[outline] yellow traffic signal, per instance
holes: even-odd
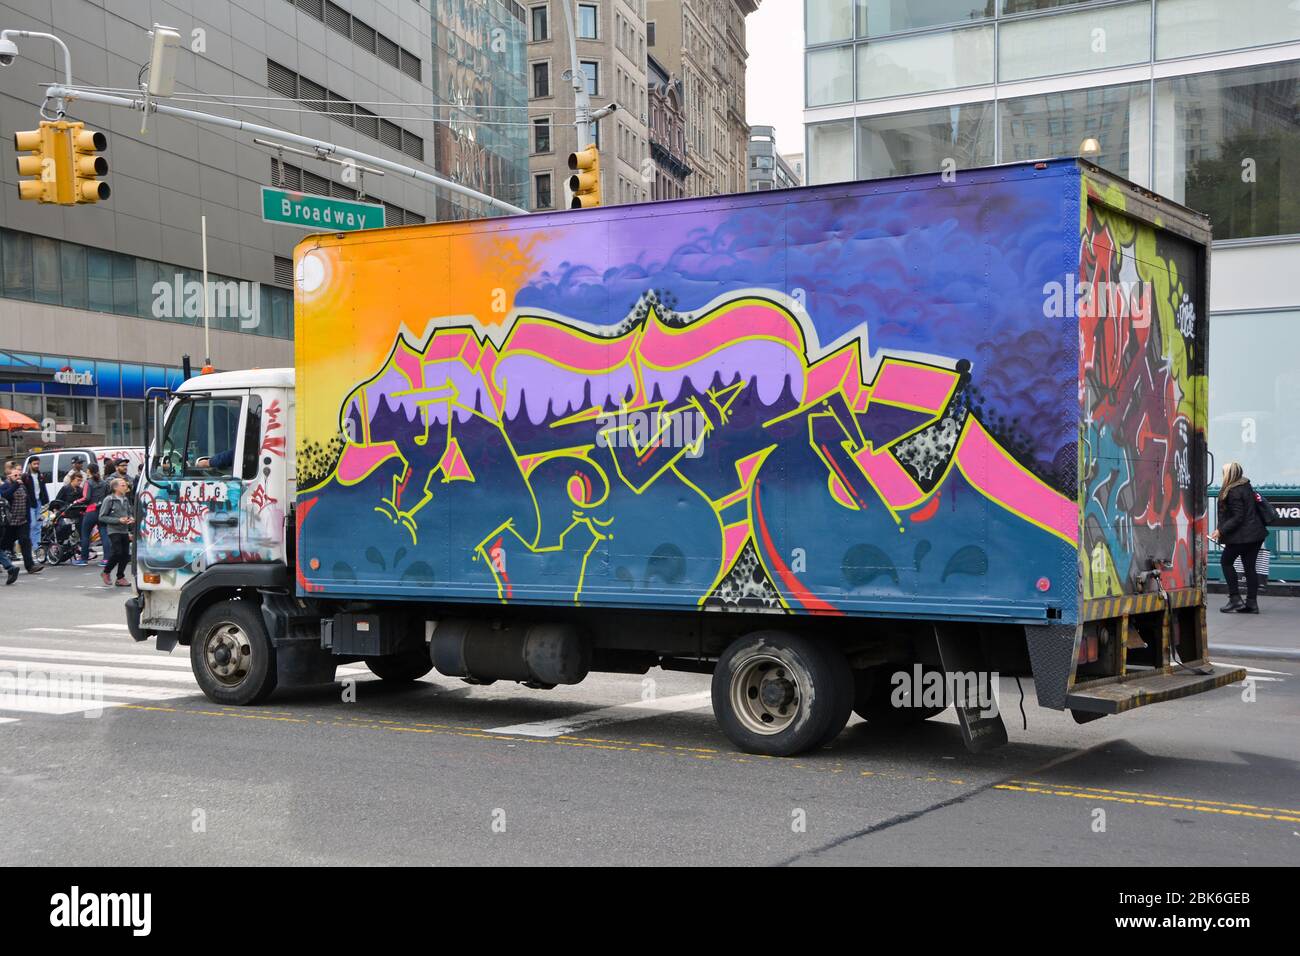
[[[106,148],[107,142],[104,133],[85,130],[81,122],[42,121],[39,130],[19,131],[14,134],[15,147],[19,154],[17,164],[19,177],[37,177],[18,181],[20,199],[59,204],[91,203],[106,199],[110,194],[110,186],[95,178],[107,174],[108,166],[105,157],[94,154]]]
[[[588,146],[568,156],[568,166],[574,173],[569,179],[569,189],[573,196],[570,208],[574,209],[595,207],[601,205],[601,191],[599,153],[595,145]]]
[[[108,174],[108,164],[105,157],[98,154],[107,148],[107,139],[105,133],[84,129],[81,123],[72,123],[71,128],[74,157],[73,171],[74,175],[74,201],[78,203],[93,203],[110,198],[111,190],[108,184],[97,178]]]
[[[53,122],[43,122],[38,130],[19,131],[14,134],[14,145],[19,154],[17,161],[17,169],[20,177],[37,177],[33,179],[20,178],[18,182],[19,199],[51,203],[58,202],[60,164],[58,160],[61,148],[67,145]]]

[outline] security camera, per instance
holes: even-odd
[[[6,36],[0,35],[0,66],[7,66],[13,63],[15,59],[19,56],[19,51],[15,43]]]

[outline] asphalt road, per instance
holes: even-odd
[[[264,706],[238,709],[212,705],[196,689],[182,647],[168,657],[128,639],[120,610],[127,591],[100,588],[95,569],[53,568],[0,590],[0,864],[130,865],[139,864],[878,864],[1295,865],[1300,859],[1300,663],[1250,659],[1253,702],[1242,685],[1082,725],[1036,705],[1030,681],[1025,681],[1028,730],[1021,729],[1016,683],[1004,680],[1001,700],[1012,742],[991,754],[967,755],[951,712],[905,732],[875,732],[856,718],[829,748],[798,759],[765,759],[736,753],[712,722],[705,676],[654,672],[647,677],[597,675],[581,685],[545,692],[504,684],[476,688],[434,675],[408,689],[387,688],[360,666],[346,668],[356,701],[344,701],[346,685],[278,694]],[[43,673],[101,681],[104,706],[33,696]]]

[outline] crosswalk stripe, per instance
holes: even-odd
[[[190,672],[181,673],[154,668],[111,666],[100,666],[59,661],[51,661],[45,669],[52,672],[87,675],[100,675],[104,678],[111,678],[191,684],[195,681]],[[42,669],[40,661],[0,658],[0,669],[24,668],[28,671]]]
[[[5,717],[0,717],[0,724],[9,723],[15,723],[19,722],[19,718]]]
[[[108,630],[120,631],[125,632],[129,630],[128,626],[124,623],[99,623],[93,624],[78,625],[82,627],[89,629]]]
[[[655,714],[689,711],[703,708],[710,705],[711,691],[702,691],[643,701],[637,701],[551,720],[526,723],[491,728],[489,732],[521,736],[556,737],[602,725],[640,719]]]
[[[0,654],[15,657],[25,657],[40,658],[52,661],[74,660],[83,660],[91,662],[142,664],[149,666],[190,669],[190,664],[187,655],[184,659],[164,656],[153,650],[140,653],[121,653],[67,650],[63,649],[0,645]]]

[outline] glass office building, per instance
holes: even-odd
[[[1257,485],[1300,492],[1300,288],[1294,277],[1300,270],[1300,2],[1288,0],[804,0],[807,166],[809,183],[864,179],[1078,154],[1085,138],[1097,139],[1101,151],[1088,158],[1117,173],[1211,216],[1215,239],[1211,288],[1210,445],[1218,462],[1237,459]],[[1279,548],[1300,552],[1299,529],[1283,532]]]

